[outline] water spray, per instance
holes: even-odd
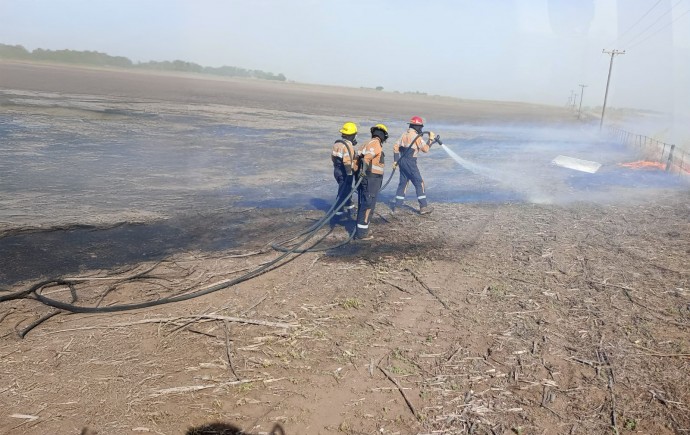
[[[495,171],[488,168],[469,161],[461,157],[445,145],[438,139],[437,141],[444,151],[454,160],[463,167],[473,173],[480,175],[482,175],[497,181],[503,181],[499,175]]]
[[[497,170],[471,162],[461,157],[445,145],[439,140],[437,140],[442,149],[454,160],[461,166],[466,169],[475,174],[480,175],[498,182],[503,185],[508,186],[512,189],[522,191],[526,194],[530,201],[537,203],[547,203],[551,201],[548,196],[544,194],[539,186],[534,186],[527,189],[518,189],[524,179],[523,177],[518,178]]]

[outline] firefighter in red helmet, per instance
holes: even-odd
[[[394,144],[394,168],[397,166],[400,172],[400,176],[393,209],[399,207],[403,204],[408,184],[412,182],[416,190],[417,198],[420,207],[419,214],[428,214],[434,209],[428,205],[423,179],[417,165],[417,158],[419,152],[427,153],[435,138],[435,133],[429,133],[429,138],[426,142],[421,135],[424,122],[422,118],[418,116],[414,116],[410,119],[408,128]]]

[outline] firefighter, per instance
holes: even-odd
[[[369,240],[374,238],[369,234],[369,224],[375,208],[378,193],[382,185],[383,174],[384,170],[384,154],[382,146],[384,142],[388,139],[388,131],[386,126],[382,124],[377,124],[370,129],[372,138],[364,144],[358,149],[357,156],[354,167],[357,176],[361,181],[358,188],[358,202],[357,225],[355,239],[362,240]]]
[[[431,145],[434,141],[435,135],[433,132],[429,134],[429,138],[426,142],[421,135],[424,121],[420,116],[413,116],[410,120],[408,128],[394,144],[394,163],[393,168],[399,167],[400,172],[400,176],[393,209],[402,206],[404,201],[407,187],[409,182],[412,182],[416,190],[417,198],[420,207],[419,214],[427,214],[433,212],[433,207],[428,206],[424,182],[417,165],[417,158],[420,151],[426,153],[429,151]]]
[[[339,218],[346,214],[349,215],[354,206],[352,200],[353,170],[352,166],[355,155],[355,150],[357,130],[356,124],[352,122],[346,122],[339,131],[341,134],[341,139],[336,140],[332,148],[332,160],[334,168],[334,177],[338,185],[336,204],[340,204],[344,203],[341,208],[337,210],[334,217]]]

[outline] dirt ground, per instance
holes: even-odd
[[[439,203],[431,215],[421,217],[411,206],[393,211],[383,202],[371,224],[376,239],[322,252],[308,252],[248,281],[191,300],[123,313],[75,314],[60,312],[28,297],[0,302],[0,432],[10,434],[78,434],[85,426],[104,434],[152,433],[183,434],[187,428],[220,420],[252,433],[267,433],[278,422],[288,434],[633,434],[680,434],[690,432],[690,189],[659,190],[654,196],[623,203],[578,202],[562,205],[517,202]],[[79,94],[145,98],[173,104],[192,103],[225,106],[231,112],[259,113],[279,126],[278,110],[336,120],[354,112],[362,119],[407,117],[407,104],[436,119],[568,123],[569,113],[552,108],[508,103],[477,102],[313,86],[149,75],[0,63],[0,90],[54,93],[73,98]],[[280,255],[270,247],[276,238],[301,232],[323,216],[323,211],[305,208],[235,207],[204,211],[193,229],[199,238],[208,237],[208,228],[237,227],[238,246],[212,250],[176,249],[161,257],[105,269],[83,269],[60,276],[71,284],[47,286],[41,294],[65,301],[77,294],[79,304],[105,306],[151,300],[206,288],[253,270]],[[0,299],[26,289],[47,276],[39,275],[0,288]],[[350,223],[336,225],[322,243],[334,244],[345,239]],[[9,238],[20,221],[12,221],[3,237]],[[30,330],[32,323],[51,313],[51,317]],[[4,251],[3,260],[8,264],[13,252]]]

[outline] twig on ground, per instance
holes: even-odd
[[[96,307],[99,307],[102,303],[105,298],[110,292],[116,288],[116,285],[110,285],[103,293],[100,297],[96,304]]]
[[[412,293],[408,290],[395,284],[383,279],[379,278],[378,277],[378,281],[391,286],[405,293],[410,294]]]
[[[149,268],[143,271],[128,277],[120,277],[116,276],[110,277],[72,277],[64,278],[65,281],[79,282],[82,281],[92,281],[115,280],[119,280],[123,281],[132,280],[139,278],[147,274],[152,271],[163,262],[159,261]]]
[[[598,357],[603,364],[601,364],[607,366],[608,388],[610,393],[611,401],[611,420],[613,428],[615,434],[618,434],[616,410],[616,406],[615,395],[613,390],[614,380],[613,368],[611,365],[607,355],[603,350],[599,349],[597,352]]]
[[[566,360],[572,360],[592,367],[596,369],[603,366],[601,362],[596,362],[582,359],[575,357],[567,357]]]
[[[208,314],[201,315],[145,319],[131,322],[117,323],[109,325],[98,325],[52,331],[45,333],[46,335],[58,333],[82,330],[103,329],[108,329],[153,323],[164,323],[177,321],[192,318],[197,318],[205,320],[225,320],[232,322],[251,324],[281,328],[291,328],[299,326],[293,323],[273,322],[254,319],[233,317]]]
[[[667,400],[661,396],[661,393],[650,389],[649,391],[652,395],[652,399],[656,399],[657,400],[664,405],[668,407],[670,403],[671,404],[681,406],[685,404],[683,402],[673,401]]]
[[[18,333],[21,338],[23,338],[33,329],[45,321],[49,319],[54,316],[63,312],[62,310],[56,310],[42,316],[38,319],[30,324],[28,326]]]
[[[536,282],[529,281],[522,279],[508,276],[507,278],[514,281],[521,282],[527,284],[533,285],[538,287],[542,286],[542,284],[534,283]]]
[[[228,320],[223,320],[224,329],[225,333],[226,349],[226,355],[230,369],[238,382],[240,379],[236,372],[232,358],[231,353],[231,346],[232,346],[230,338],[230,328]]]
[[[221,339],[223,338],[216,335],[202,331],[200,331],[190,327],[190,328],[187,329],[188,332],[194,333],[206,336],[212,338],[217,339]]]
[[[640,355],[649,356],[675,358],[673,357],[680,358],[690,358],[690,354],[666,354],[657,352],[652,349],[647,348],[638,344],[635,346],[650,352],[648,353],[640,353]]]
[[[233,254],[223,256],[226,258],[242,258],[256,255],[260,255],[265,253],[269,251],[265,250],[258,250],[260,251],[256,251],[240,254]]]
[[[449,306],[428,286],[424,283],[414,271],[408,268],[404,269],[412,274],[412,275],[419,284],[424,288],[442,304],[444,308],[450,310]]]
[[[547,405],[554,400],[554,396],[549,387],[545,385],[543,388],[541,407],[546,409],[552,413],[562,421],[562,416]]]
[[[658,319],[671,324],[682,327],[690,327],[690,323],[686,323],[678,322],[671,320],[664,316],[660,314],[656,311],[650,307],[640,302],[631,295],[628,291],[635,290],[629,287],[621,285],[613,284],[605,282],[598,282],[590,281],[590,284],[600,285],[608,287],[612,287],[617,288],[622,290],[629,301],[633,304],[643,308],[649,311],[652,315]]]
[[[266,293],[260,300],[250,307],[245,310],[242,314],[245,315],[262,303],[269,295],[269,293]]]
[[[378,212],[375,212],[376,216],[377,215],[383,220],[387,223],[391,223],[391,221],[386,218]]]
[[[156,391],[149,396],[152,397],[156,397],[162,395],[178,393],[185,393],[198,391],[210,388],[215,388],[225,386],[231,386],[244,384],[253,382],[262,381],[263,379],[259,378],[257,379],[247,379],[235,381],[226,382],[217,384],[205,385],[199,385],[176,387],[169,388]]]
[[[0,322],[1,324],[3,320],[12,313],[15,309],[14,306],[7,311],[0,315]]]
[[[420,416],[407,396],[403,389],[395,378],[382,367],[378,365],[378,367],[382,372],[397,388],[403,397],[409,408],[417,420],[420,420]]]
[[[450,362],[459,352],[463,349],[462,346],[459,346],[457,350],[455,350],[453,354],[449,357],[446,359],[446,363]]]

